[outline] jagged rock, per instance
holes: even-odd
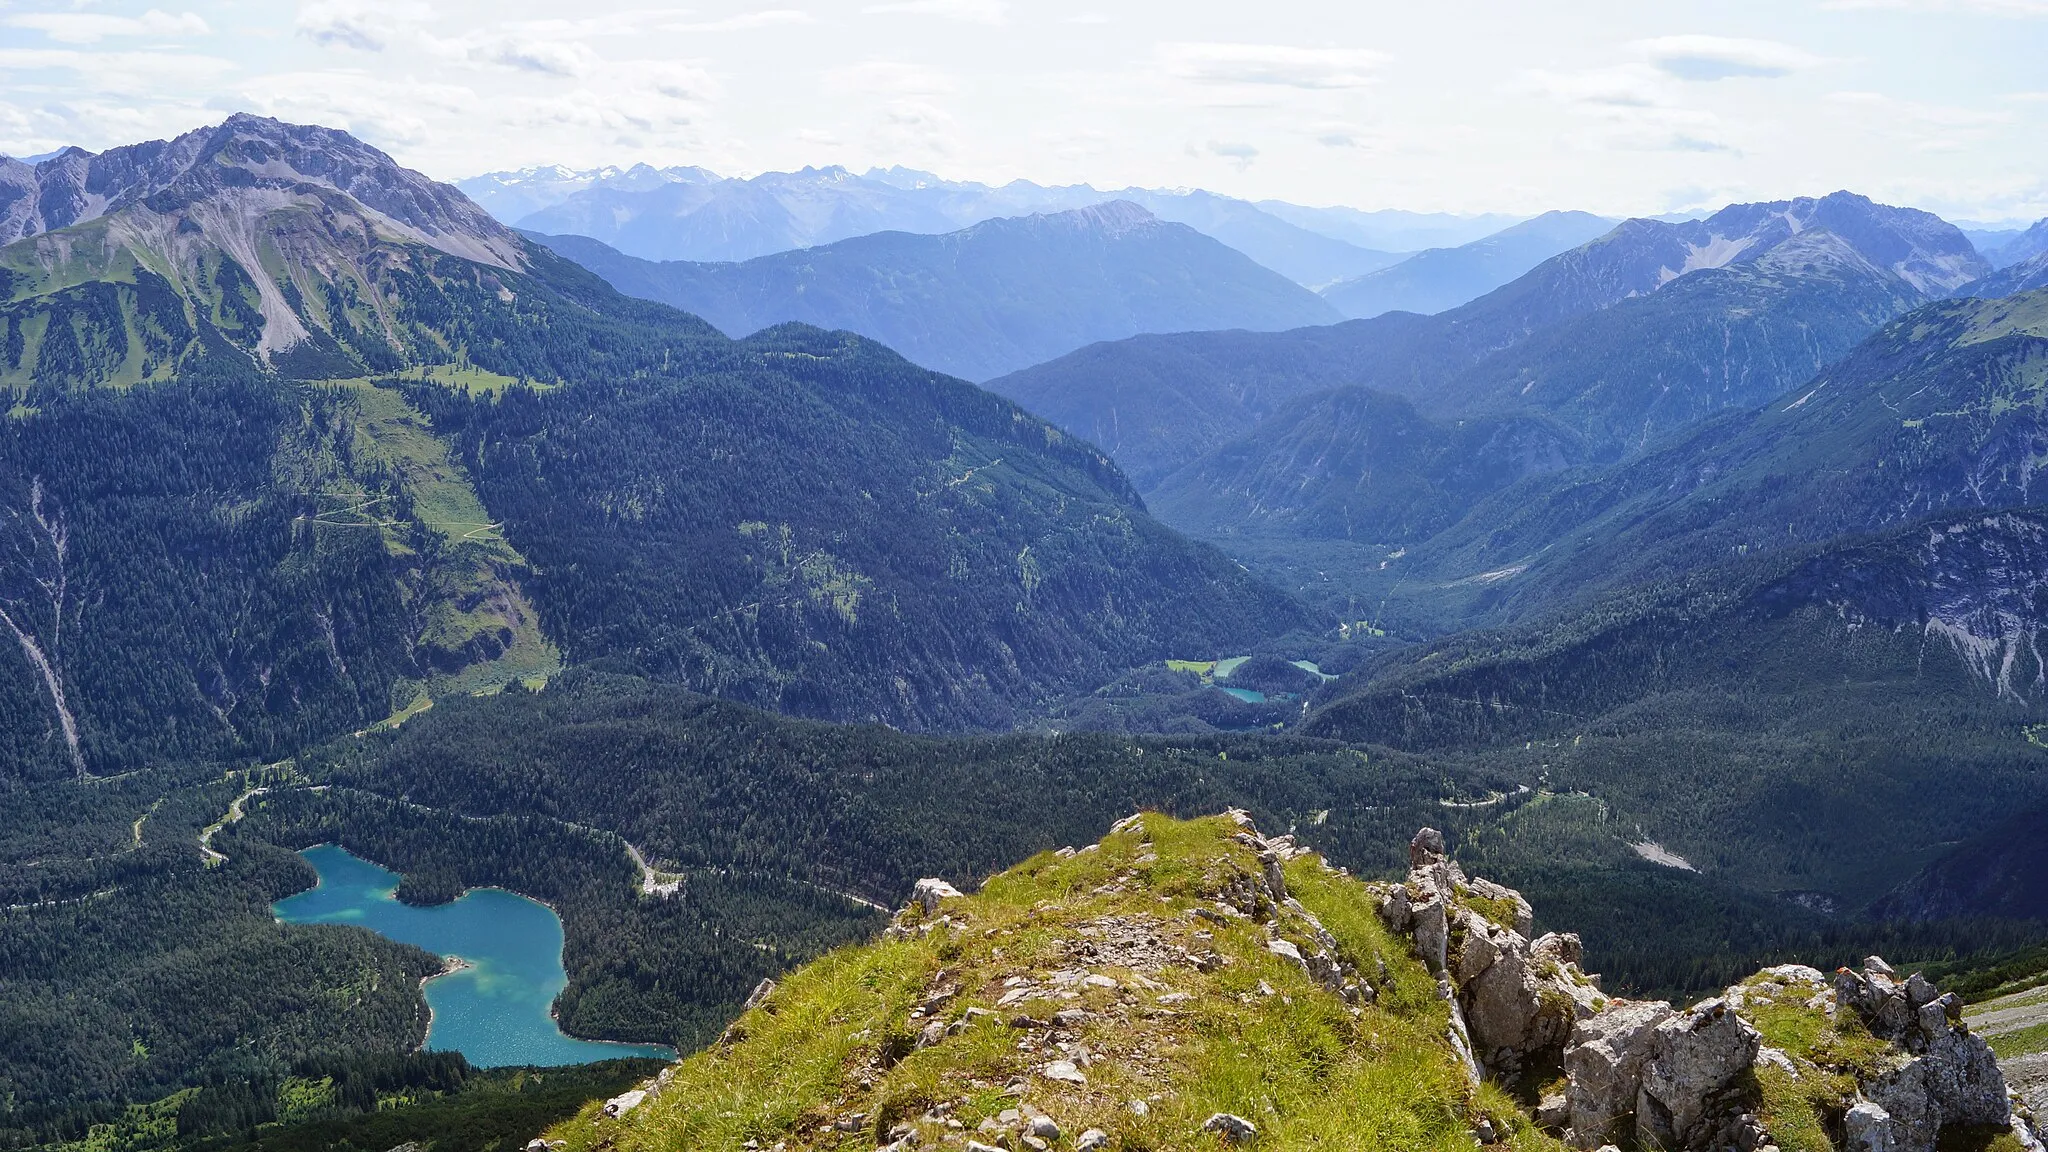
[[[1410,858],[1411,868],[1419,868],[1440,860],[1446,855],[1446,845],[1442,832],[1432,828],[1424,827],[1412,838],[1410,848]]]
[[[1417,953],[1432,973],[1441,974],[1447,970],[1449,930],[1448,915],[1446,900],[1432,891],[1427,898],[1415,904],[1412,910],[1411,930]]]
[[[1518,891],[1488,880],[1474,877],[1466,881],[1471,895],[1490,901],[1510,903],[1514,909],[1514,919],[1513,930],[1527,938],[1533,933],[1533,909]]]
[[[1464,978],[1461,998],[1480,1062],[1492,1075],[1511,1082],[1538,1064],[1548,1063],[1561,1055],[1576,1023],[1595,1014],[1604,999],[1577,970],[1578,938],[1547,935],[1532,944],[1516,932],[1500,927],[1469,911],[1462,914],[1463,944],[1459,967]]]
[[[1061,1128],[1049,1116],[1039,1115],[1030,1119],[1025,1127],[1026,1133],[1048,1141],[1057,1141],[1061,1136]]]
[[[1636,1103],[1636,1125],[1639,1143],[1647,1137],[1665,1148],[1702,1146],[1720,1125],[1721,1114],[1738,1101],[1761,1044],[1760,1034],[1718,998],[1660,1022],[1651,1033],[1649,1057],[1642,1066],[1642,1081]]]
[[[1098,1128],[1091,1128],[1086,1130],[1080,1135],[1075,1144],[1075,1152],[1095,1152],[1108,1146],[1109,1142],[1109,1136],[1107,1132]]]
[[[745,1010],[752,1010],[759,1007],[766,1002],[778,986],[774,980],[763,978],[749,995],[743,1006]]]
[[[1569,1122],[1577,1147],[1588,1148],[1627,1138],[1633,1132],[1635,1108],[1643,1067],[1651,1055],[1651,1037],[1657,1027],[1676,1013],[1670,1004],[1662,1001],[1629,1002],[1617,1000],[1603,1013],[1577,1023],[1563,1058],[1566,1075]]]
[[[944,880],[936,878],[925,878],[919,880],[914,884],[911,897],[912,902],[918,904],[927,915],[935,913],[941,902],[946,899],[959,897],[963,894],[956,888]]]
[[[1899,1152],[1895,1139],[1896,1127],[1889,1113],[1879,1105],[1866,1100],[1859,1102],[1849,1109],[1845,1115],[1846,1152]]]
[[[1576,936],[1547,936],[1533,943],[1527,937],[1534,913],[1517,891],[1487,880],[1469,880],[1445,854],[1442,833],[1425,827],[1410,841],[1411,868],[1404,883],[1387,891],[1379,911],[1390,929],[1408,936],[1423,964],[1446,981],[1457,1008],[1450,1040],[1472,1068],[1513,1084],[1539,1068],[1555,1066],[1577,1020],[1592,1015],[1604,1001],[1592,979],[1579,970],[1580,948]]]
[[[1257,1128],[1252,1122],[1233,1114],[1219,1112],[1209,1117],[1202,1126],[1202,1131],[1218,1133],[1227,1143],[1247,1143],[1256,1138]]]
[[[1869,1108],[1860,1121],[1872,1146],[1900,1152],[1932,1152],[1943,1129],[1952,1126],[2009,1127],[2014,1120],[2003,1074],[1986,1041],[1959,1026],[1960,1002],[1952,995],[1944,995],[1918,972],[1901,983],[1893,970],[1878,957],[1866,959],[1862,971],[1840,970],[1834,980],[1837,1012],[1854,1011],[1876,1035],[1897,1045],[1905,1057],[1885,1072],[1860,1086]]]

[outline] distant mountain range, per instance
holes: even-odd
[[[740,261],[884,231],[941,234],[995,218],[1047,213],[1122,200],[1138,203],[1163,220],[1190,225],[1301,284],[1316,288],[1398,262],[1399,252],[1356,243],[1354,237],[1456,234],[1482,219],[1481,232],[1493,231],[1492,219],[1393,213],[1347,216],[1343,210],[1290,208],[1284,217],[1262,206],[1200,190],[1097,189],[1084,185],[1048,187],[1021,180],[997,187],[895,167],[856,174],[838,166],[726,180],[694,168],[657,170],[643,165],[627,170],[603,169],[586,172],[547,168],[488,174],[459,184],[505,222],[538,233],[587,235],[630,255],[653,260]]]
[[[1388,565],[1387,573],[1447,590],[1469,610],[1525,615],[1587,589],[1679,577],[1698,564],[1883,529],[1957,509],[1996,509],[2037,503],[2032,450],[2048,433],[2033,401],[2043,393],[2038,366],[2048,354],[2048,293],[2006,299],[1945,301],[1905,314],[1814,378],[1764,406],[1708,420],[1632,459],[1598,470],[1557,470],[1510,487],[1472,508],[1460,523]],[[1459,585],[1461,580],[1488,573],[1495,579]]]
[[[712,184],[723,178],[698,166],[655,167],[642,163],[626,168],[608,167],[577,171],[558,165],[492,173],[459,182],[458,187],[476,203],[504,223],[511,224],[587,190],[596,189],[631,192],[646,191],[670,184]]]
[[[1339,206],[1309,207],[1276,200],[1263,200],[1255,203],[1263,210],[1300,227],[1348,241],[1363,248],[1394,252],[1417,252],[1429,249],[1455,247],[1486,237],[1527,218],[1495,213],[1464,215],[1440,212],[1422,213],[1391,209],[1367,210]]]
[[[1092,207],[984,222],[940,236],[885,232],[736,263],[652,262],[625,255],[591,239],[574,235],[537,238],[601,275],[622,292],[672,305],[705,319],[736,338],[789,320],[856,332],[887,344],[918,364],[978,381],[1051,359],[1087,344],[1141,333],[1231,329],[1272,330],[1333,322],[1338,316],[1311,292],[1188,226],[1164,222],[1127,200]]]
[[[1462,246],[1421,251],[1393,266],[1324,287],[1320,294],[1347,317],[1365,319],[1396,310],[1431,315],[1461,305],[1514,280],[1550,258],[1605,234],[1617,222],[1583,212],[1549,212]]]
[[[1989,270],[1960,233],[1933,216],[1840,193],[1824,198],[1730,207],[1702,222],[1630,221],[1470,303],[1425,319],[1397,314],[1320,329],[1262,335],[1205,334],[1141,339],[1075,353],[992,382],[990,386],[1080,435],[1098,437],[1139,476],[1157,479],[1271,414],[1270,401],[1351,384],[1405,396],[1426,414],[1442,417],[1520,410],[1553,414],[1589,436],[1589,450],[1608,457],[1723,407],[1758,404],[1811,374],[1899,312],[1956,290]]]
[[[2031,291],[2048,286],[2048,252],[2043,252],[1972,283],[1961,290],[1959,294],[1989,298],[2008,296]]]
[[[2043,219],[2027,229],[2002,236],[1995,245],[1979,245],[1980,250],[1995,269],[2003,269],[2048,252],[2048,219]]]

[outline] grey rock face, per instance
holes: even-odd
[[[1761,1043],[1759,1033],[1718,998],[1660,1022],[1652,1032],[1636,1106],[1638,1141],[1647,1136],[1663,1147],[1703,1147],[1745,1087],[1745,1074],[1754,1066]]]
[[[1884,1108],[1870,1101],[1863,1101],[1852,1107],[1844,1117],[1848,1152],[1897,1152],[1894,1136],[1894,1120]]]
[[[1511,1084],[1536,1068],[1556,1065],[1577,1021],[1592,1015],[1604,1000],[1592,980],[1577,968],[1582,949],[1576,936],[1552,934],[1530,942],[1533,912],[1518,892],[1487,880],[1469,878],[1445,855],[1443,835],[1425,827],[1410,844],[1411,868],[1405,883],[1390,890],[1382,900],[1381,915],[1390,928],[1411,938],[1417,956],[1446,983],[1456,1010],[1451,1041],[1474,1069]]]
[[[2013,1120],[2005,1079],[1986,1041],[1960,1026],[1961,1003],[1953,994],[1944,995],[1917,972],[1902,982],[1880,958],[1871,957],[1860,972],[1844,969],[1835,976],[1836,1012],[1854,1012],[1877,1035],[1900,1047],[1903,1058],[1891,1069],[1861,1087],[1874,1111],[1866,1110],[1859,1121],[1871,1147],[1904,1152],[1932,1152],[1943,1129],[1952,1126],[2005,1127]]]
[[[1671,1005],[1662,1001],[1617,1002],[1604,1012],[1578,1023],[1563,1058],[1568,1084],[1565,1096],[1569,1125],[1579,1146],[1590,1148],[1627,1138],[1633,1130],[1636,1101],[1644,1066],[1651,1054],[1651,1038],[1658,1026],[1675,1014]]]
[[[917,881],[913,887],[911,900],[922,908],[927,915],[935,913],[943,899],[959,897],[963,894],[956,888],[942,879],[932,878],[925,878]]]

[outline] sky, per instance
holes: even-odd
[[[346,129],[440,180],[536,165],[697,164],[731,176],[825,164],[920,167],[956,179],[1209,189],[1246,198],[1428,211],[1529,213],[1558,208],[1637,216],[1847,189],[1969,221],[2033,220],[2048,211],[2048,0],[1406,0],[1235,0],[806,0],[654,6],[589,0],[0,0],[0,152],[25,157],[72,144],[93,150],[171,135],[245,111]]]

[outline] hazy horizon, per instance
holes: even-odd
[[[536,166],[698,165],[729,176],[839,164],[855,171],[899,165],[984,183],[1204,188],[1246,199],[1471,214],[1577,209],[1613,216],[1654,215],[1846,189],[1972,222],[2021,222],[2048,215],[2048,155],[2036,146],[2048,108],[2037,60],[2048,43],[2048,0],[1828,0],[1790,5],[1677,3],[1648,6],[1581,0],[1541,7],[1485,3],[1454,12],[1393,5],[1281,4],[1255,14],[1220,4],[880,0],[677,8],[590,3],[576,19],[550,18],[547,4],[371,0],[128,2],[15,1],[0,8],[0,152],[21,156],[168,137],[240,110],[346,129],[440,180]]]

